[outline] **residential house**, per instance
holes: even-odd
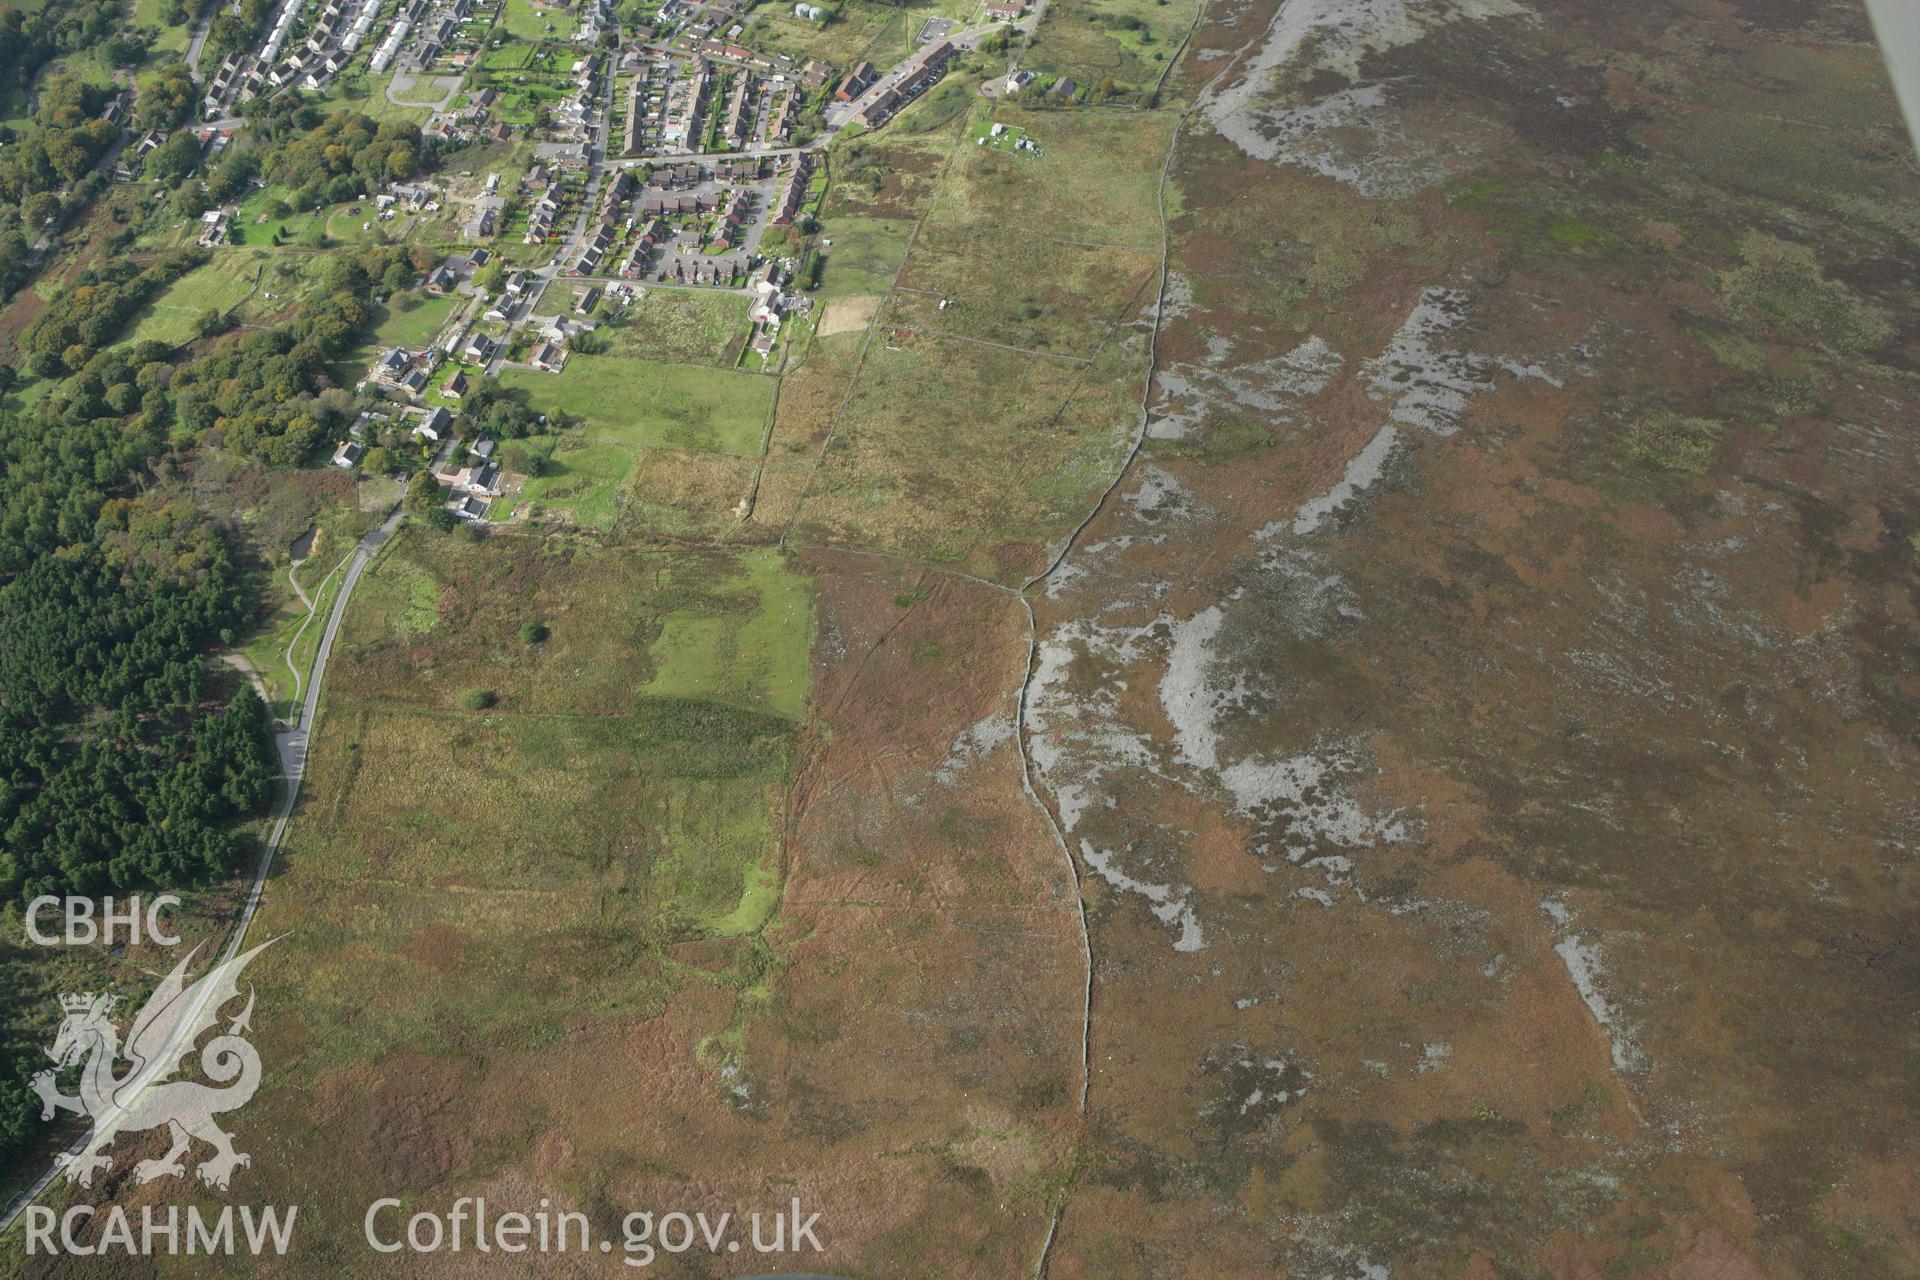
[[[475,495],[490,497],[498,495],[500,470],[495,464],[483,463],[476,466],[465,469],[457,476],[454,487],[457,491]]]
[[[231,214],[225,209],[206,210],[202,215],[202,230],[198,243],[205,248],[226,243],[229,235]]]
[[[854,116],[855,121],[866,128],[873,128],[890,118],[896,109],[906,101],[898,89],[889,88],[882,91]]]
[[[486,197],[476,203],[473,212],[463,227],[463,237],[469,240],[475,240],[491,237],[495,232],[501,203],[499,197]]]
[[[411,434],[438,443],[452,435],[453,424],[453,416],[445,407],[435,406],[413,428]]]
[[[835,93],[835,101],[848,102],[858,97],[870,87],[878,77],[878,71],[871,62],[863,60],[855,65],[841,82]]]
[[[391,387],[398,387],[411,365],[412,359],[403,348],[395,347],[389,349],[377,358],[371,372],[375,382]]]
[[[529,210],[527,230],[523,238],[525,243],[531,244],[540,243],[550,236],[559,211],[558,203],[550,193],[541,197]]]
[[[777,225],[788,225],[794,221],[805,200],[811,176],[811,158],[806,152],[795,156],[793,165],[773,205],[771,221]]]

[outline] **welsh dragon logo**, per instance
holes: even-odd
[[[262,1077],[258,1053],[247,1039],[254,1002],[250,987],[245,1006],[222,1033],[209,1040],[199,1053],[202,1073],[221,1087],[173,1078],[201,1035],[217,1023],[222,1007],[238,996],[239,974],[272,941],[220,962],[189,986],[185,976],[198,947],[179,962],[135,1017],[123,1046],[110,1015],[119,997],[86,993],[61,995],[64,1018],[48,1055],[57,1065],[32,1077],[31,1086],[43,1101],[43,1121],[63,1110],[91,1117],[94,1127],[80,1149],[55,1158],[68,1179],[89,1187],[96,1172],[111,1168],[112,1158],[104,1152],[118,1133],[167,1127],[173,1144],[163,1157],[138,1162],[133,1171],[139,1183],[185,1173],[185,1158],[195,1138],[214,1147],[214,1155],[196,1168],[202,1182],[225,1190],[235,1169],[251,1163],[213,1119],[216,1115],[238,1109],[252,1098]],[[84,1060],[76,1097],[60,1094],[55,1073]]]

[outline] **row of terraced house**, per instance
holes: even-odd
[[[783,185],[771,211],[771,222],[776,225],[788,225],[794,221],[804,203],[810,182],[812,166],[812,155],[806,152],[800,152],[795,155],[793,165]]]
[[[950,40],[942,39],[917,52],[902,73],[897,84],[882,91],[853,118],[866,128],[875,128],[909,105],[941,79],[954,52],[954,47]]]

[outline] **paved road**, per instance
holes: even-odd
[[[308,742],[316,716],[326,667],[352,592],[371,557],[399,525],[403,510],[397,506],[380,525],[362,538],[346,571],[320,639],[302,703],[293,724],[274,736],[287,788],[246,903],[225,955],[237,954],[258,903],[275,854],[284,837],[303,777]]]
[[[640,287],[648,290],[659,289],[679,290],[691,292],[712,293],[745,298],[759,297],[759,291],[748,287],[735,288],[730,286],[689,284],[670,280],[660,281],[644,278],[635,279],[616,275],[600,274],[567,277],[568,283],[575,285],[597,285],[603,287],[614,284]]]
[[[759,147],[733,151],[685,153],[664,153],[642,156],[619,157],[612,162],[622,167],[674,165],[689,163],[737,161],[748,159],[782,157],[816,149],[819,143],[815,142],[805,146]]]
[[[202,11],[195,21],[186,57],[190,78],[198,85],[204,81],[199,69],[199,64],[214,18],[223,6],[225,0],[203,0]]]
[[[388,82],[385,92],[386,100],[395,105],[410,108],[428,108],[435,112],[443,112],[447,110],[455,97],[462,90],[463,80],[460,76],[438,77],[417,74],[397,73]],[[404,90],[410,92],[417,88],[421,80],[447,79],[452,81],[451,86],[437,102],[425,102],[406,99],[396,95],[402,92],[400,81],[404,74],[408,82]]]
[[[604,90],[599,122],[588,155],[588,180],[583,200],[566,244],[550,263],[533,274],[533,283],[517,316],[510,324],[508,332],[485,371],[488,376],[497,376],[506,362],[506,356],[514,337],[534,314],[554,278],[568,265],[577,261],[593,214],[597,211],[599,191],[606,170],[606,153],[616,77],[610,73]]]
[[[886,91],[901,84],[920,49],[916,48],[914,52],[886,70],[865,91],[849,102],[828,104],[825,116],[825,126],[809,147],[816,148],[824,146],[862,111]],[[1045,0],[1040,0],[1031,14],[1014,24],[991,23],[947,34],[945,38],[957,48],[974,49],[986,37],[996,31],[1006,29],[1028,34],[1037,23],[1045,7]]]
[[[286,787],[247,897],[221,959],[229,960],[239,953],[259,904],[278,849],[283,842],[300,789],[309,739],[315,720],[326,666],[352,591],[368,562],[399,524],[403,510],[397,505],[380,526],[364,536],[356,549],[322,635],[308,683],[306,695],[293,726],[275,734],[275,743]],[[125,1100],[110,1116],[96,1118],[94,1128],[75,1143],[46,1173],[10,1204],[0,1222],[0,1233],[10,1229],[20,1215],[46,1191],[68,1160],[87,1157],[112,1143],[120,1122],[150,1081],[134,1080]],[[146,1074],[166,1074],[166,1068],[193,1046],[182,1043],[158,1055]],[[183,1029],[196,1023],[204,1009],[195,1009],[178,1023]]]

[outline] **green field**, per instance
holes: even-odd
[[[352,385],[365,374],[368,366],[382,351],[394,346],[421,347],[428,344],[462,300],[451,296],[438,298],[420,295],[401,295],[375,308],[375,324],[346,356],[334,366],[335,379],[345,385]],[[433,379],[434,387],[444,380],[444,376]],[[414,302],[411,307],[402,306],[403,300]]]
[[[1193,21],[1196,6],[1189,0],[1052,0],[1023,60],[1023,65],[1044,76],[1068,75],[1090,92],[1110,77],[1116,98],[1138,99],[1156,84]]]
[[[142,311],[132,331],[131,340],[156,340],[177,344],[194,339],[196,320],[209,309],[225,312],[238,307],[255,293],[258,282],[269,259],[275,256],[263,251],[233,251],[216,253],[211,261],[179,278]]]
[[[934,224],[923,228],[882,321],[1057,354],[1089,358],[1118,324],[1148,300],[1159,271],[1159,255],[1145,251],[1073,245],[1033,235],[1006,236],[993,227]]]
[[[447,321],[460,300],[450,296],[416,298],[411,306],[404,305],[408,298],[404,295],[390,301],[382,310],[384,314],[373,331],[375,340],[381,345],[420,346],[427,344]]]
[[[153,50],[160,53],[186,53],[190,40],[190,29],[188,23],[169,27],[161,16],[164,6],[160,0],[135,0],[132,13],[133,25],[155,28],[158,33],[152,45]]]
[[[791,5],[763,7],[754,13],[748,32],[764,47],[789,54],[800,61],[815,57],[832,63],[841,71],[862,58],[883,58],[902,44],[908,21],[893,8],[855,1],[841,4],[833,21],[823,24],[795,17]]]
[[[582,554],[509,537],[474,543],[413,528],[365,575],[343,628],[306,784],[275,885],[257,922],[263,936],[284,935],[258,971],[281,995],[257,1033],[263,1055],[279,1065],[249,1111],[257,1149],[310,1145],[330,1126],[328,1098],[421,1098],[460,1078],[433,1106],[432,1134],[489,1134],[487,1147],[395,1145],[384,1131],[352,1123],[312,1162],[257,1161],[254,1186],[263,1194],[340,1195],[364,1185],[422,1197],[496,1167],[492,1142],[527,1146],[539,1133],[572,1132],[580,1144],[548,1169],[554,1190],[571,1198],[601,1170],[647,1157],[642,1129],[605,1123],[604,1059],[616,1046],[671,1026],[691,1026],[673,1061],[704,1090],[721,1089],[723,1063],[695,1054],[695,1042],[717,1044],[765,1007],[767,963],[791,945],[780,917],[783,806],[806,702],[812,627],[811,586],[776,553]],[[359,1247],[355,1223],[341,1219],[316,1226],[307,1257],[324,1270]],[[704,648],[677,639],[681,617],[716,620]],[[470,688],[495,690],[496,704],[478,714],[458,707]],[[536,620],[548,633],[531,645],[518,632]]]
[[[489,517],[496,521],[563,510],[575,524],[610,532],[615,526],[675,536],[714,531],[751,483],[750,459],[761,452],[778,380],[762,375],[610,356],[572,356],[562,374],[507,368],[500,377],[504,385],[525,388],[536,409],[580,416],[581,427],[528,443],[554,447],[548,471],[495,503]]]
[[[619,323],[610,328],[617,354],[676,363],[691,363],[731,368],[736,364],[748,332],[747,303],[739,296],[720,292],[654,287],[639,301],[622,310],[613,309]]]
[[[790,741],[807,706],[812,588],[772,549],[725,554],[553,556],[528,543],[482,551],[452,536],[412,531],[368,572],[352,607],[337,662],[339,735],[390,737],[377,759],[403,760],[422,730],[439,726],[460,741],[484,744],[453,767],[455,775],[504,769],[517,802],[483,840],[508,855],[474,869],[495,884],[529,886],[569,881],[583,862],[604,866],[611,851],[580,832],[604,822],[634,824],[616,847],[643,853],[621,871],[643,895],[625,908],[666,927],[728,937],[758,926],[771,904],[768,791],[783,781]],[[405,785],[403,768],[390,785],[361,776],[351,809],[383,814],[368,828],[348,819],[339,829],[361,843],[390,825],[415,836],[397,864],[426,869],[479,846],[472,831],[439,823],[429,796],[459,780],[448,774],[426,795]],[[476,686],[492,691],[497,701],[483,716],[457,710],[461,694]],[[620,800],[580,806],[562,796],[620,787]],[[528,645],[518,630],[531,621],[548,628],[543,640]],[[330,872],[370,866],[349,853]],[[477,778],[455,792],[475,796],[487,787]],[[634,753],[648,743],[680,749]]]
[[[574,414],[585,421],[580,433],[593,441],[630,448],[670,448],[744,455],[758,453],[776,383],[764,376],[609,355],[572,357],[559,375],[513,368],[501,373],[502,384],[526,388],[534,405],[544,412]]]
[[[529,0],[507,0],[499,27],[518,39],[537,42],[543,40],[566,41],[571,37],[576,25],[573,13],[563,9],[535,9]]]
[[[959,149],[929,219],[933,221],[973,223],[1068,240],[1158,251],[1160,223],[1156,192],[1175,116],[1166,112],[1105,112],[1027,111],[1001,105],[990,118],[1027,131],[1042,141],[1039,156],[974,146],[970,135]]]
[[[452,238],[453,228],[448,215],[438,216],[400,213],[393,221],[378,222],[374,205],[357,200],[316,210],[296,210],[285,207],[290,193],[286,187],[272,185],[254,190],[239,204],[233,223],[240,244],[256,247],[289,246],[298,249],[417,239]],[[368,114],[379,116],[368,104]]]
[[[826,224],[823,238],[833,242],[821,250],[824,260],[819,293],[824,298],[887,292],[905,256],[907,240],[913,225],[905,220],[871,218],[852,215],[833,216]]]
[[[248,242],[264,245],[296,237],[314,224],[315,218],[311,212],[288,211],[283,214],[278,207],[286,204],[290,191],[282,186],[267,186],[254,190],[238,207],[233,222]]]
[[[481,55],[478,64],[479,69],[486,71],[514,71],[523,69],[529,65],[539,46],[531,41],[511,38],[503,39],[497,30],[493,38],[500,43],[490,45]]]
[[[528,478],[517,495],[504,496],[493,503],[488,517],[503,522],[521,511],[535,517],[549,510],[564,510],[576,524],[605,531],[612,528],[621,511],[621,490],[634,469],[637,450],[605,443],[576,435],[531,437],[530,446],[553,449],[547,474]]]
[[[789,572],[780,553],[769,548],[742,552],[736,562],[738,576],[716,584],[707,584],[698,605],[678,608],[661,616],[661,633],[649,648],[654,674],[643,690],[646,696],[714,701],[797,719],[803,714],[809,679],[805,652],[791,644],[791,634],[807,625],[811,605],[806,583]],[[715,598],[752,603],[752,609],[714,607]]]
[[[1020,579],[1043,563],[1038,549],[1070,527],[1115,473],[1137,418],[1142,352],[1108,344],[1093,363],[1083,365],[934,336],[905,337],[871,349],[798,516],[796,529],[808,544],[852,545],[960,565],[971,572],[1003,581]]]
[[[431,115],[430,107],[405,105],[388,101],[385,90],[392,78],[390,74],[374,77],[350,72],[342,81],[342,85],[352,85],[357,93],[352,104],[354,109],[379,122],[401,120],[424,124]]]

